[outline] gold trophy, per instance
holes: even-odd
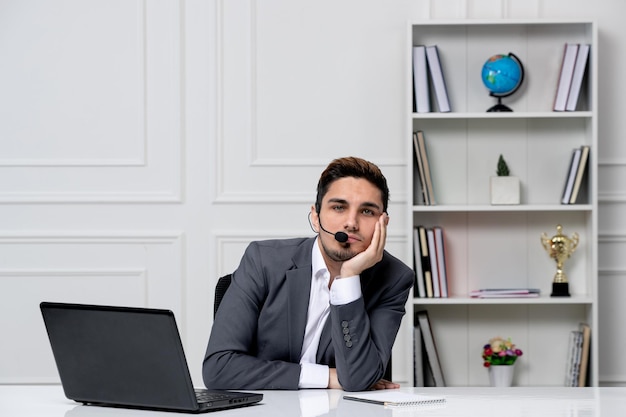
[[[562,227],[560,224],[556,226],[557,230],[557,234],[549,238],[544,232],[541,237],[541,242],[551,258],[555,259],[557,265],[557,269],[552,286],[552,297],[562,296],[566,297],[570,296],[569,291],[569,286],[566,275],[563,269],[564,262],[568,259],[575,250],[579,242],[579,235],[575,233],[569,238],[562,234]]]

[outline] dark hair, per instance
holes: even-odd
[[[383,204],[383,211],[387,212],[389,196],[389,191],[386,179],[379,168],[374,164],[361,158],[353,157],[346,157],[333,160],[322,173],[318,182],[317,189],[317,195],[315,205],[316,213],[320,212],[323,198],[328,191],[331,184],[336,180],[347,177],[362,178],[368,181],[377,187],[381,192],[381,196]]]

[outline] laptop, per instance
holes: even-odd
[[[199,413],[245,406],[257,403],[263,399],[263,394],[229,391],[194,389],[173,312],[169,310],[45,302],[41,302],[40,307],[63,388],[67,398],[82,404],[193,413]]]

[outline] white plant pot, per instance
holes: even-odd
[[[520,182],[518,177],[510,176],[492,176],[490,179],[490,187],[491,205],[511,205],[520,204]]]
[[[513,383],[514,369],[514,365],[492,365],[489,369],[489,373],[490,385],[493,387],[511,387]]]

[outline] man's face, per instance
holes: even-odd
[[[381,190],[368,181],[362,178],[346,177],[334,181],[323,198],[319,215],[312,207],[312,219],[319,232],[319,236],[325,258],[337,262],[342,262],[352,258],[357,254],[364,251],[370,244],[376,223],[383,213],[383,206]],[[320,220],[323,228],[330,232],[335,233],[341,231],[348,235],[348,241],[344,243],[337,242],[333,235],[323,231],[320,226]]]

